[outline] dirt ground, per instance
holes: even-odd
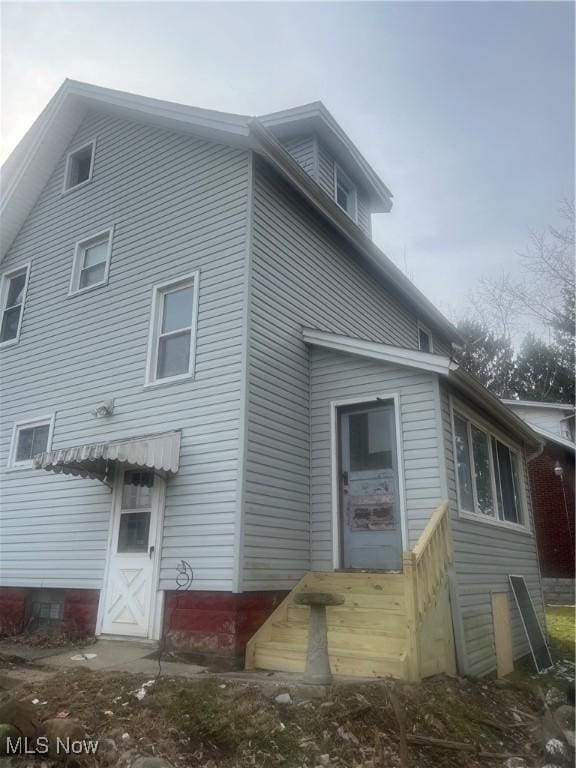
[[[438,677],[416,685],[389,680],[336,685],[319,695],[310,687],[280,682],[273,675],[254,680],[207,674],[189,680],[160,677],[152,681],[140,675],[75,668],[59,672],[4,655],[0,644],[0,713],[2,697],[23,703],[40,723],[54,718],[79,722],[87,736],[101,743],[96,755],[65,758],[66,768],[128,768],[136,755],[165,757],[175,766],[191,768],[385,768],[504,768],[509,757],[523,757],[528,768],[539,768],[547,762],[543,746],[550,737],[546,724],[546,695],[552,693],[564,700],[574,677],[573,648],[574,623],[563,610],[552,618],[551,631],[557,662],[554,671],[536,676],[529,662],[504,681]],[[39,757],[13,759],[13,765],[37,768],[54,764]],[[19,678],[18,688],[1,693],[2,680]]]
[[[17,692],[18,701],[33,702],[39,720],[58,717],[78,719],[90,737],[105,742],[107,747],[94,756],[67,759],[67,766],[104,766],[128,764],[138,753],[165,757],[175,764],[192,768],[297,767],[334,766],[349,768],[409,766],[417,768],[477,766],[502,768],[508,756],[523,756],[529,766],[541,765],[543,741],[540,726],[543,705],[529,680],[510,683],[476,682],[463,679],[436,678],[415,686],[389,681],[335,686],[322,698],[311,698],[309,689],[280,685],[273,687],[227,680],[220,676],[207,676],[196,681],[159,679],[147,687],[141,701],[135,694],[147,680],[140,676],[75,669],[22,685]],[[431,742],[425,746],[414,742],[421,736],[469,745],[469,750]],[[281,692],[290,692],[290,703],[280,703],[275,699]]]

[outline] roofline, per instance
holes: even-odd
[[[538,437],[534,429],[505,405],[499,398],[484,387],[474,376],[463,369],[448,357],[356,338],[337,335],[309,328],[303,328],[302,335],[305,343],[334,351],[366,357],[381,362],[419,369],[442,376],[459,389],[481,403],[484,410],[506,424],[529,445],[539,447],[542,441]]]
[[[282,145],[258,119],[254,118],[249,123],[257,142],[255,146],[266,158],[312,205],[322,213],[339,232],[361,252],[378,274],[418,307],[423,319],[428,321],[433,327],[441,330],[453,342],[464,342],[460,333],[392,261],[362,231],[336,203],[301,167]]]
[[[403,273],[362,231],[323,189],[303,169],[259,119],[182,105],[66,79],[26,135],[30,137],[24,154],[17,164],[2,193],[0,212],[2,216],[18,190],[19,183],[39,152],[57,151],[46,146],[43,138],[64,105],[74,114],[74,119],[80,119],[79,106],[86,106],[94,102],[112,111],[119,109],[138,115],[147,115],[157,124],[167,127],[184,126],[201,134],[209,135],[215,140],[226,140],[254,150],[263,156],[311,204],[362,254],[376,274],[393,286],[416,307],[420,318],[454,342],[464,341],[458,331]],[[9,248],[24,221],[16,221],[2,228],[2,257]],[[346,136],[322,104],[323,118],[332,120],[340,132]],[[3,166],[3,172],[21,145],[21,141]],[[313,109],[319,111],[318,103],[313,103]]]
[[[533,430],[538,434],[543,437],[544,437],[547,442],[552,442],[568,449],[576,453],[576,443],[573,442],[567,439],[555,434],[535,425],[531,425]]]
[[[261,124],[268,128],[285,124],[308,118],[319,118],[345,147],[367,178],[376,193],[384,202],[389,211],[391,205],[392,193],[326,107],[320,100],[299,106],[263,115],[258,117]]]
[[[530,407],[545,408],[561,410],[574,411],[575,407],[574,405],[565,403],[550,403],[538,401],[523,400],[509,399],[501,398],[502,402],[511,407],[516,406]]]

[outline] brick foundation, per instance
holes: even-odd
[[[185,592],[170,592],[166,594],[164,617],[164,629],[168,647],[179,651],[200,662],[228,668],[242,667],[246,643],[283,599],[288,592],[254,592],[237,594],[233,593],[189,591]]]
[[[18,634],[22,632],[25,626],[26,620],[26,602],[27,594],[29,590],[15,587],[2,587],[0,590],[0,636],[9,636]]]
[[[542,576],[546,578],[559,579],[574,579],[575,573],[574,545],[575,539],[574,454],[548,442],[542,454],[528,464],[536,529],[538,550]],[[557,461],[564,471],[562,480],[557,476],[554,471]]]
[[[57,628],[69,635],[76,637],[89,637],[95,635],[95,630],[99,599],[99,590],[68,589],[63,591],[64,595],[64,606],[63,619]],[[30,607],[36,590],[30,588],[0,587],[0,635],[8,636],[20,634],[27,629],[30,613]]]

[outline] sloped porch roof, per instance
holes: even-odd
[[[542,442],[536,431],[519,417],[496,396],[483,386],[478,379],[466,371],[454,361],[448,357],[356,338],[339,335],[308,328],[303,328],[303,340],[311,346],[363,357],[391,364],[419,369],[441,376],[446,379],[469,400],[479,406],[487,413],[506,425],[515,435],[528,445],[536,448],[541,446]]]

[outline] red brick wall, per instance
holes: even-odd
[[[17,634],[23,631],[25,625],[26,615],[26,600],[27,590],[22,588],[2,587],[0,590],[0,635],[12,635]]]
[[[73,635],[81,637],[93,636],[95,632],[99,598],[99,590],[64,590],[64,613],[63,630]],[[24,588],[0,587],[0,634],[9,635],[19,634],[25,630],[28,619],[27,614],[27,604],[33,595],[34,589]]]
[[[170,647],[186,652],[205,661],[211,659],[226,659],[238,662],[242,659],[247,642],[285,596],[287,592],[255,592],[238,594],[223,592],[177,591],[167,593],[164,614],[164,630]]]
[[[64,600],[64,625],[71,633],[75,633],[79,636],[95,636],[95,631],[99,600],[99,590],[77,590],[71,589],[65,591]]]
[[[567,578],[574,578],[575,572],[574,545],[575,538],[574,467],[574,455],[558,446],[548,445],[540,456],[530,462],[529,471],[536,528],[537,540],[541,570],[544,577]],[[563,481],[553,472],[557,461],[564,470]]]

